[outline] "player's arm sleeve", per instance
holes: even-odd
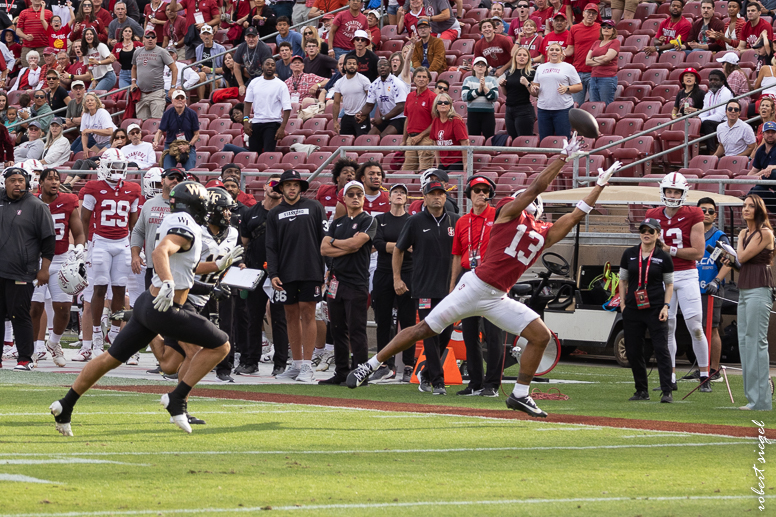
[[[87,209],[93,212],[96,205],[96,199],[93,195],[89,194],[85,194],[83,198],[83,202],[82,206]]]
[[[174,226],[167,231],[167,235],[174,235],[182,237],[191,242],[193,242],[195,238],[194,234],[190,228],[183,226]]]
[[[413,229],[414,225],[411,217],[404,226],[394,247],[404,251],[405,251],[411,247],[414,241],[414,234]]]

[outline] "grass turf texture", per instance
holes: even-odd
[[[167,414],[158,404],[158,396],[95,390],[82,397],[73,416],[73,439],[56,435],[47,406],[66,391],[57,386],[72,381],[72,375],[2,372],[0,376],[0,480],[22,475],[54,483],[6,482],[0,497],[0,515],[73,513],[77,516],[97,512],[174,515],[183,508],[187,515],[254,513],[267,506],[280,514],[349,515],[557,515],[567,511],[582,515],[737,515],[759,511],[750,487],[756,485],[751,466],[756,459],[754,440],[556,424],[540,421],[506,421],[471,417],[426,415],[198,398],[189,401],[192,413],[209,421],[188,437],[169,423]],[[751,418],[768,419],[769,413],[724,411],[714,408],[730,405],[724,385],[716,383],[714,394],[692,394],[688,404],[631,403],[626,400],[632,391],[627,369],[561,366],[549,377],[581,379],[598,383],[561,385],[569,401],[540,401],[546,411],[752,426]],[[504,400],[419,394],[415,386],[374,386],[353,391],[344,388],[294,385],[248,387],[235,384],[229,389],[502,409]],[[128,379],[107,378],[102,384],[139,384]],[[766,494],[775,496],[774,483],[766,473]],[[741,398],[740,377],[731,377],[735,394]],[[680,383],[680,393],[688,392],[692,383]],[[776,500],[769,496],[764,505],[772,510]],[[775,452],[767,446],[766,459]]]

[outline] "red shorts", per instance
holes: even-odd
[[[442,39],[453,41],[457,40],[460,36],[460,30],[456,29],[449,29],[441,33],[432,33],[433,36]]]

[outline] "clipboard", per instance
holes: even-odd
[[[260,269],[251,269],[249,268],[241,269],[237,266],[231,266],[220,282],[231,287],[253,291],[258,287],[265,276],[265,271]]]

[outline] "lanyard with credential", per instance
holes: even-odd
[[[476,268],[480,257],[479,252],[483,241],[485,228],[486,224],[486,218],[483,216],[482,228],[476,251],[473,248],[472,236],[471,231],[474,219],[473,218],[468,226],[469,252],[469,265],[472,270]]]
[[[639,280],[638,289],[646,288],[648,281],[648,274],[651,263],[651,261],[654,251],[654,247],[647,259],[647,264],[644,279],[644,283],[642,287],[642,271],[643,255],[641,252],[641,246],[639,249]]]

